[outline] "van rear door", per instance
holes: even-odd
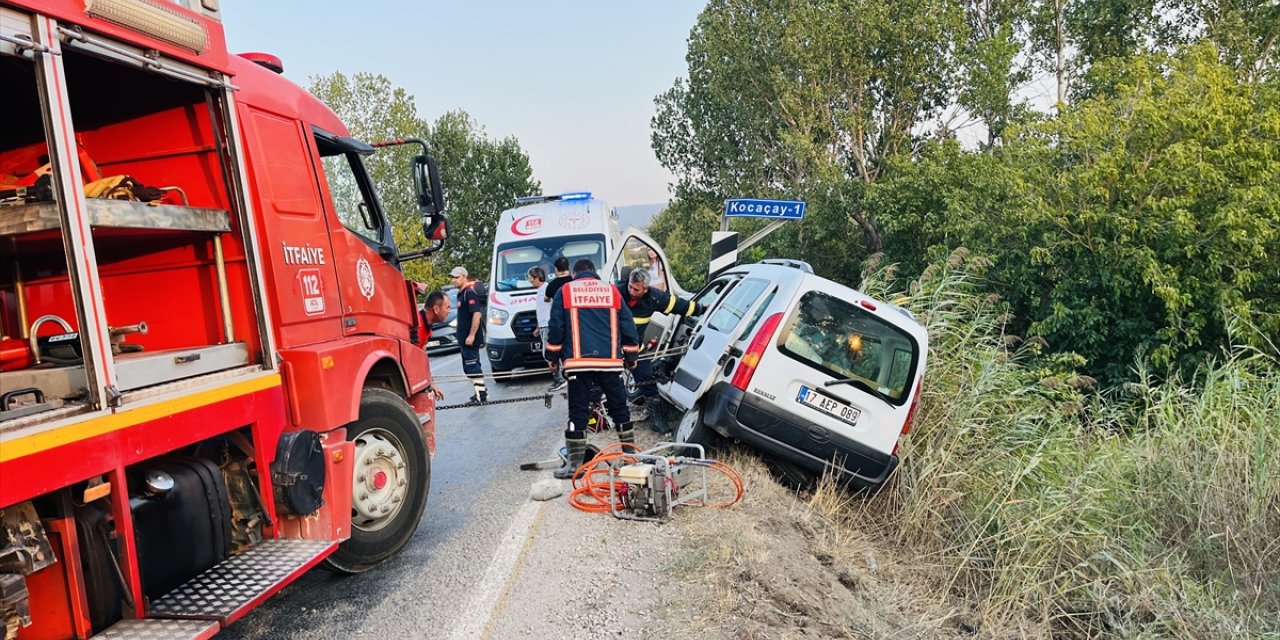
[[[731,347],[753,323],[757,311],[769,302],[777,288],[775,283],[756,277],[746,277],[736,282],[727,293],[720,295],[712,308],[708,309],[692,335],[688,349],[674,371],[672,382],[665,387],[667,399],[679,408],[687,410],[695,406],[705,392],[715,383],[723,379],[726,370],[732,370],[736,360],[730,353]]]
[[[918,386],[927,350],[923,331],[897,311],[829,281],[811,278],[809,290],[803,292],[761,362],[771,375],[754,378],[751,386],[778,398],[785,409],[817,425],[885,453],[892,452],[910,409],[914,389]]]

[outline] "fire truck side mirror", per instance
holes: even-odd
[[[414,157],[413,164],[413,172],[415,193],[420,211],[425,217],[437,216],[443,212],[445,204],[441,181],[436,161],[431,155],[419,155]]]
[[[423,227],[424,234],[427,239],[432,242],[443,241],[448,237],[449,231],[449,224],[447,218],[443,215],[435,215],[424,218]]]

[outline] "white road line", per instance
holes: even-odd
[[[469,600],[454,623],[454,628],[449,637],[453,640],[471,640],[483,637],[491,620],[499,612],[508,586],[516,579],[518,572],[514,570],[525,550],[527,540],[531,539],[535,524],[548,502],[528,501],[518,510],[500,541],[480,583],[473,590]]]

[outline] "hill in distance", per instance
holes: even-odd
[[[630,226],[635,226],[645,231],[656,214],[666,207],[666,202],[656,204],[645,204],[620,206],[616,207],[619,219],[619,229],[624,229]]]

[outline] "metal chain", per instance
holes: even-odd
[[[509,404],[542,400],[546,408],[551,408],[552,399],[557,395],[567,399],[567,392],[560,392],[556,393],[544,393],[540,395],[527,396],[494,400],[482,402],[469,402],[437,406],[435,411],[463,408],[476,408],[489,405]],[[657,385],[660,381],[656,379],[651,381],[640,383],[633,382],[633,386],[637,388],[646,386]],[[545,372],[535,372],[535,375],[545,375]]]
[[[504,381],[525,378],[543,376],[547,375],[547,369],[538,370],[516,371],[483,374],[485,378]],[[652,352],[638,358],[638,360],[651,360],[684,353],[687,348],[683,346]],[[433,384],[441,382],[460,382],[472,380],[467,374],[450,374],[450,375],[433,376]]]
[[[461,408],[477,408],[485,406],[526,402],[538,400],[543,400],[547,408],[550,408],[552,400],[555,394],[541,394],[541,395],[493,400],[478,403],[469,401],[465,403],[437,406],[435,411],[440,411]],[[568,394],[558,394],[566,398]]]

